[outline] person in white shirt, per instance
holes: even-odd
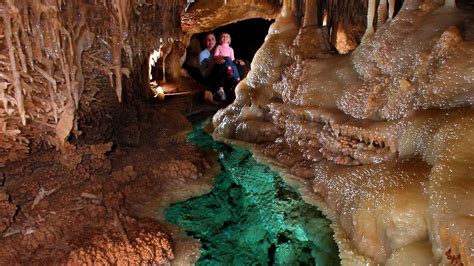
[[[204,39],[205,49],[202,50],[199,55],[199,67],[200,73],[204,81],[204,83],[214,95],[216,100],[223,102],[227,101],[226,93],[220,88],[233,87],[229,85],[229,76],[232,77],[232,75],[228,73],[227,67],[225,63],[225,56],[215,55],[214,54],[216,46],[216,37],[214,33],[211,32],[206,34]],[[232,92],[227,92],[228,94]],[[241,64],[244,65],[245,63]]]

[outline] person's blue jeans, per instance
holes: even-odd
[[[237,80],[240,80],[240,75],[236,65],[231,59],[230,57],[225,57],[225,62],[226,66],[231,68],[232,69],[232,73],[233,77]]]

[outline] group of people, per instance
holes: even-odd
[[[219,44],[216,46],[216,37],[214,33],[208,33],[205,35],[204,42],[206,48],[199,53],[199,63],[200,73],[206,86],[213,93],[215,101],[222,102],[231,101],[235,96],[233,90],[242,77],[245,61],[235,58],[233,49],[230,47],[231,41],[231,35],[225,32],[220,34],[219,39]]]

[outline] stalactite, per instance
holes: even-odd
[[[318,25],[317,16],[318,12],[317,7],[317,1],[315,0],[306,0],[305,3],[305,11],[304,16],[303,27]]]
[[[23,51],[19,36],[18,34],[19,30],[20,29],[15,29],[12,31],[16,46],[15,49],[17,52],[18,56],[20,60],[21,71],[22,73],[26,73],[28,72],[27,70],[26,57]]]
[[[63,73],[65,80],[66,89],[68,93],[67,94],[68,100],[72,102],[74,99],[72,92],[72,86],[70,76],[70,71],[69,66],[67,63],[67,61],[66,56],[64,51],[61,51],[61,56],[59,59],[60,64],[61,68],[61,72]]]
[[[122,49],[120,41],[120,37],[116,35],[112,35],[112,42],[111,46],[112,48],[112,61],[115,78],[115,87],[117,98],[118,96],[118,101],[121,102],[122,100],[122,79],[121,58],[121,51]]]
[[[344,11],[338,9],[338,1],[334,0],[328,0],[328,2],[326,10],[327,11],[326,14],[324,14],[326,17],[326,24],[328,27],[328,28],[332,29],[336,22],[337,21],[342,17],[344,17]]]
[[[363,39],[363,41],[366,40],[372,36],[374,32],[373,21],[374,21],[376,0],[369,0],[367,14],[367,26]]]
[[[131,9],[129,5],[131,1],[125,0],[113,0],[112,3],[115,12],[114,17],[118,21],[119,29],[119,34],[113,34],[111,42],[112,52],[112,62],[114,71],[115,79],[115,88],[119,103],[122,101],[122,75],[121,56],[122,50],[124,46],[131,62],[131,57],[124,43],[127,35],[128,37],[129,19],[129,15],[125,12],[129,12]]]
[[[384,24],[386,22],[387,18],[387,0],[380,0],[377,12],[378,17],[377,20],[377,28],[378,28]]]
[[[3,55],[0,60],[0,113],[7,115],[0,118],[2,125],[10,132],[17,130],[23,134],[35,138],[34,142],[57,143],[51,140],[59,131],[63,141],[73,128],[79,129],[75,113],[89,107],[91,99],[102,101],[94,96],[100,90],[95,88],[108,85],[103,83],[106,78],[110,79],[118,99],[122,101],[122,76],[132,77],[131,70],[136,68],[135,61],[148,47],[159,46],[159,36],[165,37],[167,42],[171,39],[180,39],[181,31],[178,23],[182,5],[179,1],[147,1],[144,7],[154,6],[147,10],[148,17],[142,18],[131,12],[138,10],[136,1],[126,0],[100,0],[95,6],[92,1],[34,0],[5,0],[0,5],[1,18],[0,33]],[[38,138],[39,131],[35,128],[38,124],[50,126],[50,130],[42,131]],[[58,123],[69,125],[55,132]],[[0,140],[0,155],[2,151],[2,142],[9,138],[4,136]],[[95,51],[83,53],[92,47]],[[25,127],[21,127],[27,122],[32,124]],[[146,30],[138,27],[146,25]],[[89,58],[93,58],[91,62],[86,62]],[[17,141],[21,138],[7,140]]]
[[[322,20],[322,26],[327,26],[328,22],[328,13],[327,9],[324,9],[322,13],[323,13]]]
[[[124,28],[123,24],[122,7],[121,0],[112,0],[112,6],[115,10],[115,16],[114,16],[118,22],[120,37],[122,37],[123,28]]]
[[[73,61],[72,56],[68,56],[67,61],[69,71],[69,75],[71,83],[70,91],[70,95],[72,95],[72,102],[74,103],[74,107],[78,108],[79,102],[79,83],[76,78],[76,74],[78,70],[76,66],[73,63]]]
[[[84,90],[84,79],[82,65],[82,55],[84,51],[89,49],[92,45],[94,39],[94,35],[89,31],[88,27],[83,25],[80,29],[78,35],[75,40],[74,57],[73,61],[75,66],[77,66],[76,80],[78,81],[78,87],[76,108],[78,108],[78,104]]]
[[[389,2],[389,10],[388,19],[389,21],[393,19],[395,8],[395,6],[396,0],[388,0]]]
[[[299,13],[298,15],[299,11],[298,13],[299,9],[299,0],[293,0],[291,4],[292,8],[293,14],[295,17],[298,17]]]
[[[20,37],[21,43],[25,49],[26,54],[26,58],[28,62],[28,64],[33,70],[34,66],[33,53],[31,41],[27,34],[29,26],[28,24],[26,31],[23,27],[21,30],[21,39]]]
[[[24,103],[24,99],[21,86],[20,78],[20,74],[17,68],[17,64],[15,56],[15,49],[12,42],[12,34],[11,19],[9,15],[3,12],[2,17],[4,22],[5,28],[5,35],[7,46],[9,51],[10,63],[11,70],[13,77],[13,83],[15,90],[15,98],[17,106],[18,111],[23,125],[26,125],[26,115]]]
[[[133,68],[133,52],[131,46],[127,44],[125,44],[124,43],[123,48],[125,52],[128,56],[128,62],[129,68]]]
[[[161,72],[162,70],[162,81],[165,82],[167,81],[166,76],[166,63],[168,56],[172,51],[173,46],[173,42],[172,40],[164,39],[162,45],[160,45],[161,63],[162,63],[161,68],[162,66]]]
[[[283,7],[281,13],[282,16],[285,17],[290,17],[288,16],[292,15],[292,1],[290,0],[284,0],[283,3]]]
[[[35,66],[36,71],[37,71],[51,84],[54,89],[54,92],[58,91],[57,90],[57,82],[55,78],[50,74],[44,70],[39,67],[40,66]]]
[[[49,83],[48,90],[49,90],[50,100],[50,104],[53,109],[53,114],[56,124],[58,121],[58,107],[55,100],[56,96],[57,88],[57,82],[55,78],[50,74],[38,66],[35,66],[35,70],[39,72]]]

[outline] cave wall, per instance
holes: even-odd
[[[114,114],[121,111],[119,106],[135,97],[149,99],[154,95],[149,88],[148,71],[148,58],[154,49],[161,52],[159,69],[165,69],[167,80],[176,80],[187,74],[180,69],[192,33],[211,29],[241,19],[257,17],[272,18],[278,13],[279,5],[273,1],[214,1],[210,3],[196,2],[185,12],[186,1],[160,0],[145,1],[123,0],[97,1],[32,1],[19,1],[5,1],[0,4],[2,19],[0,26],[1,37],[0,118],[0,165],[22,158],[30,152],[49,147],[59,148],[71,138],[97,143],[110,138]],[[202,26],[192,28],[187,23]]]
[[[1,32],[2,75],[0,81],[1,115],[0,164],[20,158],[29,152],[48,147],[61,147],[71,134],[78,137],[89,128],[94,130],[100,135],[111,135],[111,117],[124,97],[124,91],[134,89],[132,79],[141,77],[140,69],[152,49],[159,49],[160,44],[180,37],[179,16],[184,3],[176,1],[5,1],[0,4],[0,11],[2,15]],[[82,129],[78,122],[85,123],[86,127]]]

